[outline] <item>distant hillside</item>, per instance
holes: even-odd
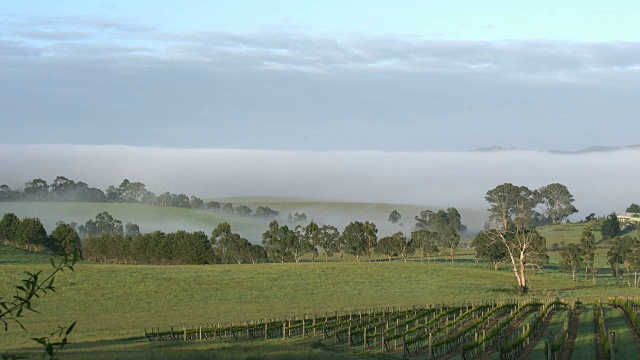
[[[635,150],[640,149],[640,144],[634,144],[636,145],[618,146],[592,146],[579,150],[575,151],[559,150],[535,150],[539,151],[552,153],[559,154],[578,154],[597,153],[601,153],[625,150]],[[510,147],[494,146],[486,147],[471,150],[474,152],[495,152],[518,151],[518,150],[525,151],[531,150],[533,149],[519,148]]]

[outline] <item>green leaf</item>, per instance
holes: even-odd
[[[66,334],[64,335],[69,335],[73,330],[75,326],[77,321],[75,322],[73,322],[66,331]]]
[[[52,344],[48,344],[46,345],[46,349],[47,355],[48,353],[50,357],[53,357],[54,355],[54,350]]]

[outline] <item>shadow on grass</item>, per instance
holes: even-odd
[[[174,341],[160,342],[114,340],[108,341],[73,343],[62,351],[61,358],[68,359],[93,359],[97,360],[108,359],[154,360],[175,359],[213,360],[218,359],[260,360],[277,359],[309,359],[313,360],[336,359],[350,359],[371,358],[371,353],[361,357],[358,353],[346,354],[314,340],[306,341],[279,340],[239,342],[217,341],[185,342]],[[12,354],[31,358],[40,358],[43,353],[41,348],[32,347],[16,351]]]

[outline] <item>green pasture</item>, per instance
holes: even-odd
[[[79,264],[74,272],[65,272],[57,278],[58,292],[46,296],[35,304],[42,314],[28,314],[24,322],[30,333],[26,334],[14,326],[0,338],[0,348],[22,348],[30,345],[29,337],[45,335],[58,325],[79,321],[73,336],[73,342],[81,344],[95,342],[109,344],[113,341],[128,339],[141,339],[145,328],[220,323],[308,314],[322,314],[326,312],[461,301],[514,298],[518,296],[514,278],[511,272],[442,263],[429,264],[416,262],[381,262],[363,263],[345,262],[317,263],[252,265],[178,266],[143,266]],[[617,295],[640,296],[640,289],[612,285],[575,282],[544,275],[530,275],[531,297],[577,297],[587,302],[598,296],[604,298]],[[26,270],[49,269],[44,265],[1,265],[0,276],[5,280],[0,286],[0,294],[11,294],[11,284],[16,284]]]

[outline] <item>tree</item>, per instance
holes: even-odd
[[[376,246],[377,242],[377,233],[378,231],[374,222],[365,221],[363,225],[363,230],[365,235],[367,239],[367,247],[368,261],[371,262],[371,255],[372,249]]]
[[[241,216],[247,216],[251,215],[252,211],[252,209],[245,205],[242,205],[237,207],[236,206],[235,213]]]
[[[640,205],[636,204],[637,203],[632,203],[626,210],[627,213],[638,214],[640,213]]]
[[[595,213],[591,213],[591,215],[590,213],[587,217],[586,216],[584,221],[587,222],[593,221],[596,220],[596,216]]]
[[[221,209],[221,205],[219,202],[215,201],[210,201],[207,205],[208,209],[215,211],[220,211]]]
[[[214,255],[218,258],[221,263],[227,264],[232,262],[240,264],[246,261],[250,261],[250,250],[251,244],[244,238],[242,238],[239,234],[231,232],[231,227],[226,221],[218,225],[212,232],[210,240]]]
[[[20,193],[9,188],[9,186],[5,184],[1,185],[0,186],[0,201],[6,201],[14,199],[19,197]]]
[[[404,262],[408,262],[409,257],[415,253],[415,245],[411,238],[407,238],[402,232],[398,232],[391,236],[398,239],[398,243],[400,247],[399,252]]]
[[[43,180],[38,178],[39,179],[35,179],[28,181],[25,185],[24,190],[23,190],[26,197],[33,200],[41,200],[46,198],[48,194],[48,187],[47,182]]]
[[[365,230],[365,225],[359,221],[355,221],[347,225],[343,231],[341,236],[345,251],[347,253],[355,256],[358,263],[361,257],[365,255],[369,249],[368,245],[369,237]]]
[[[461,222],[461,216],[456,208],[451,207],[446,210],[440,210],[434,213],[433,211],[427,210],[421,212],[419,217],[416,217],[416,227],[419,229],[429,230],[438,234],[438,245],[449,250],[450,259],[452,264],[454,264],[455,252],[460,242],[460,234],[466,230],[466,228]]]
[[[624,254],[627,250],[627,242],[618,237],[613,239],[612,244],[607,254],[607,263],[611,266],[612,270],[612,275],[616,281],[617,285],[621,276],[620,266],[624,261]]]
[[[225,213],[232,214],[234,213],[234,209],[232,204],[230,203],[226,203],[222,205],[222,211]]]
[[[559,223],[570,215],[579,211],[571,203],[575,200],[566,186],[559,183],[554,183],[545,186],[539,189],[538,192],[541,202],[545,207],[544,214],[555,224]]]
[[[613,239],[611,247],[607,254],[608,263],[611,265],[613,274],[617,283],[622,274],[620,268],[620,264],[625,267],[628,286],[631,286],[630,275],[632,270],[634,273],[634,286],[638,284],[637,272],[640,265],[640,241],[627,235],[622,237],[617,237]]]
[[[401,215],[398,211],[394,209],[389,215],[388,220],[390,222],[393,224],[396,224],[400,220],[402,216]]]
[[[488,229],[484,232],[496,242],[500,243],[506,249],[521,294],[526,293],[528,289],[525,271],[527,265],[538,261],[546,255],[546,240],[534,229],[534,209],[537,205],[537,200],[534,192],[524,186],[515,186],[509,183],[505,183],[487,192],[485,198],[490,205]]]
[[[328,262],[328,258],[339,251],[340,251],[342,245],[340,232],[334,227],[330,225],[323,225],[320,229],[320,234],[319,239],[318,246],[322,249],[325,256],[325,262]]]
[[[381,238],[376,247],[375,246],[375,251],[377,254],[384,255],[388,257],[388,261],[391,261],[392,257],[399,255],[400,249],[399,238],[391,236],[387,236],[382,238]]]
[[[312,226],[303,227],[298,225],[293,232],[294,235],[291,248],[291,252],[294,257],[295,262],[298,263],[303,255],[307,253],[315,250],[315,246],[311,243],[317,235],[317,226],[314,222],[315,228]]]
[[[272,220],[268,229],[262,236],[262,242],[268,255],[273,259],[279,259],[282,264],[285,259],[291,256],[296,236],[295,232],[289,229],[287,225],[280,226],[276,220]]]
[[[426,254],[429,263],[430,262],[430,258],[434,255],[439,252],[437,245],[438,234],[427,230],[418,230],[411,233],[411,237],[415,247],[420,251],[420,259],[422,263]]]
[[[307,215],[304,213],[300,213],[300,214],[296,212],[293,216],[293,222],[296,223],[306,223],[307,221]]]
[[[12,243],[16,243],[18,234],[21,228],[21,220],[13,213],[6,213],[0,221],[0,241],[6,240]]]
[[[620,223],[615,212],[609,215],[601,224],[601,234],[603,239],[611,239],[618,235],[621,230]]]
[[[322,235],[321,230],[316,223],[312,221],[307,226],[303,227],[298,225],[295,230],[299,232],[302,239],[300,241],[305,247],[305,252],[310,252],[312,255],[312,262],[317,255],[317,248],[320,244]]]
[[[581,234],[580,243],[580,248],[582,251],[582,256],[584,260],[585,272],[585,281],[588,281],[588,276],[589,272],[591,272],[593,279],[594,284],[596,280],[595,253],[596,246],[595,243],[595,238],[593,234],[589,228],[585,228]]]
[[[471,242],[471,247],[474,248],[476,259],[479,259],[492,262],[496,271],[500,266],[500,265],[508,261],[509,255],[505,246],[500,242],[494,240],[500,237],[500,234],[496,233],[496,230],[488,230],[477,234]]]
[[[140,234],[140,229],[138,225],[130,222],[125,223],[124,233],[125,235],[131,238],[133,238],[139,234]]]
[[[38,218],[22,218],[20,229],[17,235],[17,245],[23,246],[30,250],[34,250],[38,247],[46,247],[48,243],[48,235],[41,222]]]
[[[572,275],[572,280],[576,281],[576,274],[579,269],[584,263],[584,257],[582,256],[583,250],[576,244],[571,243],[567,245],[565,249],[560,252],[561,258],[559,265],[561,269],[571,271]]]
[[[256,244],[252,244],[250,248],[248,250],[248,258],[251,262],[253,264],[263,263],[266,262],[267,258],[267,253],[264,248],[264,247],[261,246]]]
[[[269,218],[273,218],[277,217],[280,213],[278,211],[272,210],[270,207],[258,206],[254,214],[255,217]]]
[[[204,203],[203,200],[195,196],[191,196],[190,199],[190,208],[195,209],[199,209],[204,207]]]
[[[78,234],[74,228],[70,225],[65,223],[58,223],[56,227],[50,235],[48,245],[49,249],[56,252],[63,252],[69,254],[73,253],[77,248],[79,252],[80,243],[80,239]]]

